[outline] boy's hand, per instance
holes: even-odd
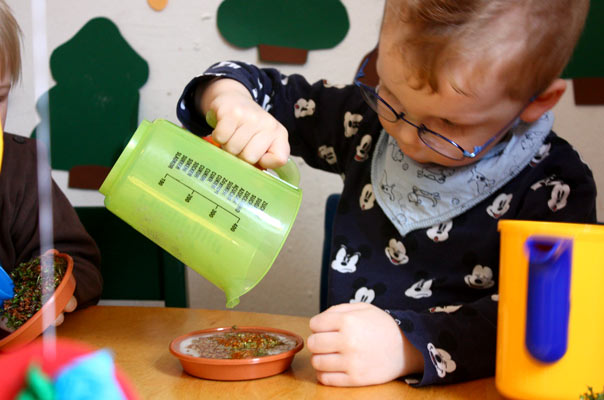
[[[77,307],[77,302],[76,298],[72,296],[66,305],[63,311],[57,317],[53,324],[55,327],[61,325],[64,321],[64,313],[69,312],[73,312]]]
[[[362,303],[354,304],[341,304],[330,308],[324,312],[313,317],[310,321],[310,328],[314,333],[307,339],[307,345],[312,354],[311,363],[316,370],[317,378],[322,384],[334,386],[360,386],[385,383],[407,374],[424,370],[422,354],[405,338],[392,317],[382,310],[370,304]]]
[[[252,164],[258,163],[265,168],[274,168],[284,165],[287,161],[290,151],[287,132],[284,126],[255,102],[246,88],[237,81],[230,79],[220,79],[211,83],[204,88],[199,104],[204,116],[210,109],[215,112],[217,119],[217,124],[212,134],[213,140],[220,144],[223,149]]]

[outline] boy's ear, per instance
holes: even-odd
[[[553,108],[558,102],[566,90],[567,84],[565,80],[561,79],[556,79],[551,83],[549,87],[534,99],[525,109],[520,115],[520,119],[526,122],[531,123],[537,120],[546,112]]]

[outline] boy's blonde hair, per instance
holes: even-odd
[[[7,72],[10,76],[12,85],[19,80],[21,71],[21,58],[20,39],[21,31],[18,24],[13,15],[9,7],[4,0],[0,0],[0,77],[4,77]]]
[[[589,0],[388,0],[386,14],[394,12],[405,24],[400,50],[412,73],[418,87],[428,84],[432,90],[438,91],[438,78],[445,65],[461,62],[471,68],[470,75],[473,79],[483,77],[496,66],[497,78],[504,86],[504,93],[514,100],[525,100],[545,90],[562,72],[569,60],[584,26],[589,6]]]

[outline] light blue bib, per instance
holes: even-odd
[[[538,120],[531,124],[519,122],[508,133],[509,140],[503,141],[494,146],[486,155],[475,163],[461,167],[451,168],[432,164],[428,165],[418,163],[403,154],[395,140],[383,130],[378,140],[371,165],[371,177],[374,194],[379,205],[403,237],[412,230],[429,227],[449,220],[461,214],[489,196],[517,175],[538,152],[545,138],[551,130],[554,120],[552,112],[547,112]]]

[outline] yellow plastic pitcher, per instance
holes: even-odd
[[[298,187],[300,173],[292,159],[283,167],[276,170],[278,177],[251,165],[166,120],[157,120],[152,123],[143,120],[101,187],[100,192],[105,195],[105,207],[225,292],[229,309],[239,304],[239,297],[251,290],[267,273],[283,245],[296,217],[303,194]]]
[[[505,396],[516,399],[577,399],[591,387],[598,392],[604,387],[604,283],[604,226],[599,225],[506,220],[499,222],[501,241],[496,374],[496,387]]]

